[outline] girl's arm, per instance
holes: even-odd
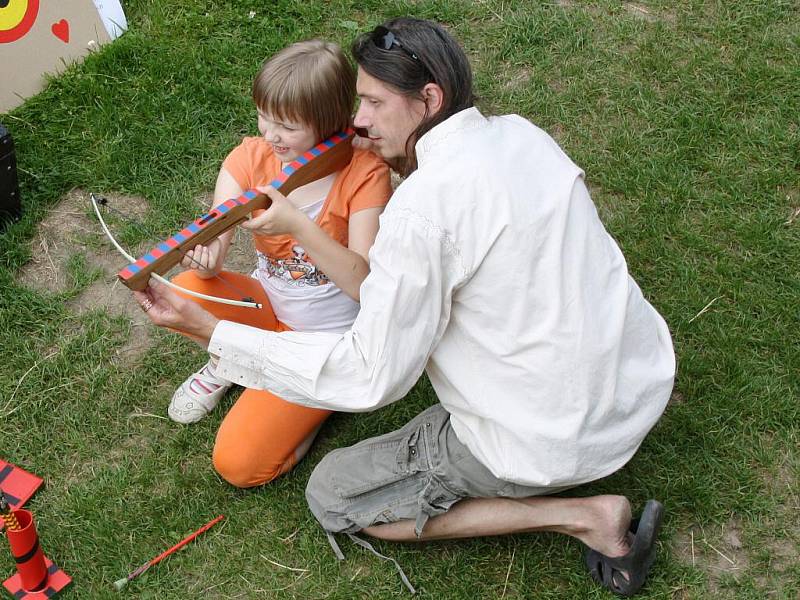
[[[342,290],[356,301],[360,301],[360,285],[369,273],[368,253],[374,242],[379,228],[379,217],[384,207],[376,207],[361,210],[350,215],[348,226],[348,247],[344,247],[322,230],[317,223],[305,217],[295,231],[294,236],[321,271]]]
[[[234,234],[234,229],[230,229],[206,245],[197,245],[192,250],[188,251],[182,260],[181,265],[185,268],[195,269],[199,278],[206,279],[214,277],[221,271]],[[212,205],[212,209],[231,198],[237,198],[244,192],[234,178],[225,168],[221,168],[217,178]]]
[[[344,247],[332,238],[281,194],[269,186],[263,190],[273,201],[272,206],[262,214],[242,224],[244,228],[263,235],[289,234],[297,240],[318,267],[341,289],[354,300],[359,301],[359,291],[361,284],[369,272],[368,253],[377,235],[379,220],[383,207],[367,208],[354,213],[350,217],[348,228],[348,247]]]

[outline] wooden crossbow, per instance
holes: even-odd
[[[95,210],[105,232],[115,246],[132,263],[118,273],[119,280],[129,289],[141,291],[145,289],[151,276],[168,285],[190,295],[212,301],[261,308],[257,303],[231,300],[202,295],[173,284],[161,276],[181,261],[185,253],[199,244],[206,244],[237,224],[247,219],[249,214],[255,210],[269,208],[271,201],[268,196],[255,190],[248,190],[238,197],[223,202],[136,260],[123,250],[110,233],[103,220],[92,195]],[[295,189],[342,169],[350,162],[353,153],[352,142],[355,130],[349,129],[332,136],[308,151],[286,166],[278,177],[269,184],[286,196]]]

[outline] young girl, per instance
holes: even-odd
[[[272,330],[322,331],[341,332],[349,328],[358,313],[359,287],[369,271],[368,252],[377,234],[379,217],[391,193],[389,168],[372,153],[356,149],[350,163],[343,170],[296,189],[286,197],[278,195],[269,209],[254,214],[254,218],[242,225],[253,232],[259,263],[252,277],[221,270],[233,234],[232,229],[205,246],[196,246],[181,263],[190,270],[175,277],[176,283],[202,293],[230,297],[248,295],[264,306],[261,310],[206,302],[200,303],[218,318]],[[267,186],[287,164],[328,137],[349,127],[355,98],[355,73],[340,48],[335,44],[315,40],[292,44],[267,61],[254,79],[252,94],[257,109],[260,137],[248,137],[226,157],[218,176],[214,196],[214,207],[248,189]],[[213,455],[214,468],[227,480],[240,488],[261,485],[288,471],[302,458],[329,412],[293,405],[266,391],[246,389],[225,417],[218,432]],[[209,413],[232,383],[216,376],[214,358],[187,379],[175,393],[167,410],[171,418],[180,423],[194,423]]]

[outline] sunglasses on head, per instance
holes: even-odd
[[[415,61],[419,61],[418,56],[407,48],[403,46],[396,34],[384,26],[377,26],[370,37],[374,45],[383,50],[390,50],[394,48],[398,48]]]

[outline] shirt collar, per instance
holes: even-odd
[[[485,125],[488,121],[475,106],[463,110],[453,115],[424,134],[416,143],[415,148],[418,164],[424,162],[426,155],[433,153],[442,146],[447,137],[458,132],[478,127]]]

